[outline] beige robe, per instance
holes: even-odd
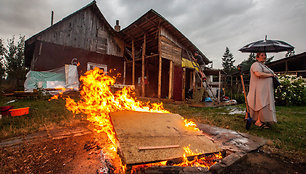
[[[247,98],[248,103],[250,110],[251,117],[256,121],[256,120],[260,119],[261,122],[277,122],[276,117],[275,111],[274,90],[273,85],[273,81],[271,77],[265,78],[257,77],[254,72],[260,72],[271,73],[272,70],[258,62],[254,62],[256,63],[253,63],[250,69],[250,76],[251,74],[249,92]]]

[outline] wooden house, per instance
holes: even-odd
[[[125,42],[125,52],[124,56],[127,62],[126,67],[127,72],[126,81],[135,85],[142,97],[145,96],[163,98],[172,98],[175,100],[185,100],[185,91],[191,88],[195,89],[196,83],[196,68],[191,66],[182,67],[182,60],[191,60],[191,55],[196,51],[198,51],[204,59],[205,64],[211,63],[188,38],[183,35],[180,31],[158,13],[152,9],[120,32]]]
[[[55,24],[28,39],[25,46],[25,65],[32,70],[42,71],[57,68],[75,61],[80,62],[79,73],[81,74],[95,66],[102,68],[106,70],[115,69],[122,74],[121,78],[117,79],[117,82],[129,85],[135,85],[137,94],[141,96],[148,97],[168,98],[176,100],[184,100],[186,90],[195,88],[200,85],[195,65],[190,66],[191,56],[196,50],[203,58],[206,65],[211,62],[196,46],[175,27],[168,21],[154,10],[150,10],[134,22],[127,27],[120,31],[119,23],[117,20],[116,30],[111,27],[98,8],[95,1],[91,3]]]
[[[78,69],[80,74],[82,74],[88,70],[96,66],[105,70],[113,69],[117,69],[117,72],[123,72],[123,60],[124,43],[117,32],[111,27],[102,14],[97,6],[95,0],[93,2],[63,19],[55,24],[26,40],[25,47],[25,66],[30,68],[30,70],[43,71],[58,68],[73,62],[80,63]]]

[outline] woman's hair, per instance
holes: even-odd
[[[261,53],[267,54],[264,52],[258,52],[257,51],[256,58],[260,58],[259,57]]]

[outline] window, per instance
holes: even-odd
[[[88,62],[87,65],[87,71],[92,70],[96,67],[100,68],[102,70],[106,73],[107,73],[107,65],[94,63],[90,62]]]

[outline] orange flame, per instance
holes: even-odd
[[[190,145],[186,147],[184,147],[184,152],[182,162],[178,164],[171,164],[174,166],[178,166],[185,167],[189,166],[198,167],[204,167],[208,169],[218,161],[216,160],[219,160],[223,158],[221,152],[214,154],[206,155],[208,156],[201,155],[201,153],[197,153],[191,152]],[[132,167],[131,173],[137,173],[137,169],[138,170],[141,168],[146,168],[156,166],[166,166],[168,161],[161,161],[161,162],[146,164],[140,165],[136,165]],[[188,158],[192,157],[191,158],[191,159]]]
[[[111,86],[115,84],[115,77],[111,77],[107,75],[101,70],[98,67],[93,70],[87,71],[84,76],[79,77],[82,83],[82,87],[80,91],[80,100],[76,101],[70,97],[66,97],[66,108],[76,114],[83,113],[87,115],[87,119],[95,126],[95,131],[99,133],[103,133],[107,135],[107,141],[105,146],[103,149],[106,158],[111,162],[115,169],[114,173],[124,173],[126,167],[122,163],[121,159],[118,154],[119,144],[112,124],[108,113],[125,110],[140,111],[150,112],[169,113],[169,111],[165,110],[162,103],[149,103],[151,102],[144,103],[135,99],[130,95],[134,94],[134,89],[125,87],[121,90],[119,90],[113,94]],[[184,155],[184,162],[178,165],[184,166],[197,165],[196,162],[189,162],[187,156],[195,155],[188,147],[184,147],[185,152]],[[186,127],[191,128],[196,131],[199,131],[194,122],[190,121],[184,120]],[[166,165],[167,160],[159,163],[149,164],[152,165]],[[52,99],[57,99],[58,95],[52,97]]]
[[[164,109],[162,103],[158,104],[143,103],[134,99],[131,95],[133,92],[133,88],[124,88],[118,91],[114,95],[111,91],[111,86],[115,84],[115,78],[105,75],[98,67],[85,73],[85,76],[81,76],[80,80],[82,83],[82,88],[80,92],[81,97],[79,101],[75,101],[69,97],[66,98],[66,108],[76,114],[83,113],[87,115],[87,119],[95,125],[96,132],[101,133],[105,133],[108,138],[107,146],[102,150],[106,153],[106,157],[113,162],[119,159],[120,164],[113,164],[116,170],[115,173],[121,173],[125,171],[125,166],[123,166],[118,155],[117,151],[119,146],[119,142],[116,138],[115,132],[111,123],[109,113],[112,112],[124,110],[142,111],[151,112],[159,112],[168,113],[168,111]]]
[[[190,128],[196,131],[200,131],[197,127],[196,123],[192,121],[188,121],[187,119],[184,120],[185,126],[185,127]]]

